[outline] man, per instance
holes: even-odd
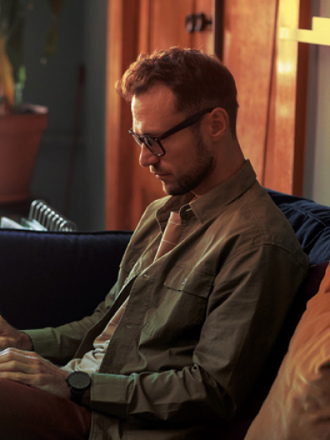
[[[138,59],[127,71],[117,86],[119,91],[131,104],[133,124],[130,133],[140,148],[140,165],[147,168],[161,181],[167,197],[152,203],[144,213],[123,258],[117,282],[105,300],[90,317],[58,328],[18,332],[1,319],[0,403],[9,405],[14,413],[18,399],[24,415],[17,409],[15,428],[11,414],[0,415],[0,438],[20,438],[18,434],[24,418],[24,438],[153,439],[220,438],[222,422],[232,418],[249,393],[267,358],[292,300],[306,273],[308,261],[287,221],[258,183],[251,165],[244,157],[236,136],[236,86],[231,74],[217,59],[196,51],[173,48]]]

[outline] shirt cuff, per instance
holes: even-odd
[[[92,373],[91,376],[92,383],[91,390],[91,409],[108,413],[115,417],[122,418],[127,418],[128,398],[127,400],[129,386],[132,381],[130,376],[111,374]]]

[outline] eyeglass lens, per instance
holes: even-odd
[[[153,139],[153,138],[146,135],[138,135],[132,132],[130,132],[137,144],[141,147],[142,147],[144,143],[148,149],[154,154],[158,156],[163,155],[164,155],[164,151],[157,140]]]

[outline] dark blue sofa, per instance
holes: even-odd
[[[39,232],[1,229],[0,234],[0,314],[17,328],[38,328],[50,325],[54,326],[78,319],[92,312],[94,308],[105,296],[115,281],[122,255],[131,236],[131,232],[119,231],[63,233],[57,232]],[[307,300],[316,293],[330,256],[330,208],[305,199],[276,192],[269,190],[270,196],[288,218],[310,260],[309,274],[298,294],[272,354],[250,397],[235,419],[228,426],[227,439],[243,439],[245,433],[266,395],[275,376],[294,330],[305,308]]]

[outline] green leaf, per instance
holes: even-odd
[[[9,60],[12,65],[14,80],[16,83],[19,79],[19,69],[24,64],[23,55],[23,40],[24,20],[21,7],[19,0],[1,0],[2,27],[5,38],[5,46],[7,55]]]
[[[43,51],[43,58],[47,61],[57,50],[58,44],[58,24],[56,20],[51,26],[48,31]]]

